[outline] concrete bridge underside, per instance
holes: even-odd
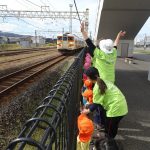
[[[99,5],[99,10],[97,16],[96,30],[95,35],[95,39],[98,40],[101,38],[108,38],[115,39],[115,38],[117,34],[120,30],[124,30],[127,31],[126,37],[121,41],[122,45],[118,46],[120,50],[119,55],[124,56],[122,57],[132,56],[133,45],[133,41],[135,37],[138,33],[150,15],[150,0],[100,0]],[[122,49],[124,49],[123,53],[122,54]],[[128,48],[128,51],[124,50]]]

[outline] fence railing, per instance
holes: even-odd
[[[32,150],[36,149],[41,150],[76,150],[76,145],[77,127],[76,122],[79,111],[80,95],[80,91],[82,83],[82,71],[84,52],[84,48],[76,58],[74,62],[68,70],[59,80],[55,85],[46,98],[41,101],[40,106],[36,109],[34,114],[31,119],[28,120],[24,125],[17,139],[13,140],[7,147],[7,150]]]

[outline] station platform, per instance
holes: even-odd
[[[136,59],[133,58],[133,60],[131,64],[127,63],[124,58],[119,58],[117,59],[116,70],[116,85],[119,87],[126,97],[128,105],[129,111],[128,115],[124,118],[123,119],[120,123],[118,134],[115,138],[119,146],[119,150],[149,150],[150,148],[150,95],[150,81],[148,81],[148,69],[150,65],[150,62],[143,61]]]

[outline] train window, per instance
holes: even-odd
[[[57,38],[58,40],[62,40],[62,36],[58,36]]]
[[[63,36],[63,41],[67,41],[67,37],[65,36]]]
[[[73,41],[74,39],[74,37],[68,37],[68,41]]]

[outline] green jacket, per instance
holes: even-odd
[[[126,115],[128,113],[128,109],[126,100],[123,94],[122,93],[112,82],[108,81],[104,80],[106,81],[104,81],[107,86],[107,89],[105,94],[101,95],[99,87],[97,83],[95,85],[93,89],[93,103],[100,104],[103,106],[106,111],[107,118],[108,117],[114,117]]]
[[[117,55],[117,51],[115,47],[113,50],[113,53],[109,54],[107,54],[101,50],[97,48],[94,51],[94,56],[92,60],[92,63],[93,67],[97,68],[99,72],[101,78],[105,80],[111,81],[113,84],[115,80],[115,67]]]

